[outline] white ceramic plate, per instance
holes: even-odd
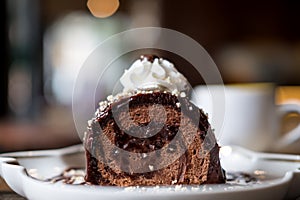
[[[240,147],[232,146],[222,147],[220,154],[222,166],[227,171],[233,171],[243,172],[256,175],[261,181],[249,184],[224,184],[212,185],[190,186],[150,187],[126,187],[122,188],[118,187],[97,186],[83,185],[71,185],[60,183],[53,183],[40,181],[58,175],[65,169],[71,167],[84,167],[85,161],[82,145],[79,145],[56,150],[34,151],[0,154],[0,173],[3,178],[12,189],[19,194],[31,200],[67,200],[65,199],[80,200],[84,199],[91,200],[108,199],[112,200],[153,199],[183,199],[187,200],[198,199],[250,199],[295,199],[300,196],[300,156],[258,153],[247,150]]]

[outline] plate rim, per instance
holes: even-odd
[[[50,185],[56,187],[57,185],[35,179],[28,174],[25,167],[20,165],[14,165],[10,163],[18,160],[20,158],[29,158],[27,159],[43,156],[43,157],[54,156],[62,156],[81,152],[85,152],[82,144],[79,144],[57,149],[45,150],[26,151],[5,153],[0,155],[0,174],[6,182],[8,178],[3,174],[2,169],[5,168],[17,168],[21,174],[22,178],[39,185],[46,187]],[[234,193],[238,192],[251,191],[259,189],[267,189],[267,188],[284,184],[288,184],[292,179],[296,170],[300,175],[300,169],[295,169],[295,171],[289,171],[284,174],[281,178],[275,179],[269,184],[263,184],[257,185],[253,187],[247,187],[243,186],[239,188],[235,188],[234,190],[222,190],[208,191],[196,190],[191,193],[196,194],[211,194],[215,194]],[[295,161],[300,162],[300,155],[278,154],[265,153],[257,152],[252,151],[239,146],[227,146],[233,150],[251,157],[255,157],[259,159],[272,159],[291,162]],[[114,186],[109,187],[107,186],[66,185],[65,185],[64,184],[64,188],[73,189],[74,187],[77,189],[84,190],[84,192],[98,191],[105,192],[109,192],[113,191]],[[120,187],[115,189],[119,192],[129,192],[124,188],[133,188],[133,191],[138,191],[133,187]],[[178,190],[178,191],[162,193],[166,195],[177,194],[187,194],[183,191]],[[15,192],[19,193],[22,196],[26,197],[24,186]],[[152,189],[157,186],[146,186],[145,188]],[[164,187],[160,186],[160,191],[164,191]],[[194,187],[192,186],[182,185],[182,187]],[[169,189],[171,186],[166,186],[165,188]],[[177,186],[173,186],[174,189]],[[121,188],[123,190],[117,190]],[[192,191],[191,189],[188,191]]]

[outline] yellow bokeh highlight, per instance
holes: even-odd
[[[87,5],[87,6],[92,14],[96,17],[100,18],[104,18],[108,17],[112,15],[116,12],[119,7],[119,0],[88,0]]]

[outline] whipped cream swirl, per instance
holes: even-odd
[[[152,61],[145,56],[140,59],[136,60],[128,70],[126,70],[120,79],[120,81],[124,88],[123,91],[125,92],[129,92],[137,90],[161,90],[170,92],[174,94],[178,94],[188,91],[189,84],[186,78],[179,72],[177,70],[172,63],[167,60],[160,58],[154,58]]]

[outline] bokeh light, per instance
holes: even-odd
[[[87,5],[90,11],[95,17],[104,18],[108,17],[114,14],[117,10],[119,6],[119,0],[88,0]]]

